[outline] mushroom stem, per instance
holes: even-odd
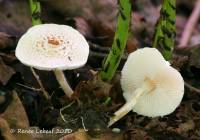
[[[65,94],[70,98],[71,98],[71,96],[73,93],[73,91],[69,85],[62,70],[54,70],[54,71],[56,78],[58,81]]]
[[[109,127],[119,120],[124,116],[130,111],[132,110],[134,106],[137,102],[138,98],[144,93],[144,90],[140,88],[135,92],[138,92],[133,98],[124,105],[117,111],[114,113],[114,117],[111,118],[109,124],[108,122],[108,127]]]
[[[114,117],[111,118],[109,124],[108,122],[108,127],[109,127],[119,120],[129,112],[131,111],[137,102],[138,100],[142,95],[151,91],[155,88],[154,87],[149,80],[145,80],[145,81],[142,86],[142,87],[139,88],[135,90],[135,96],[134,96],[130,99],[129,100],[126,104],[122,106],[119,110],[114,113]]]

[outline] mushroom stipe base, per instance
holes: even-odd
[[[131,101],[129,101],[124,105],[117,111],[114,113],[114,117],[111,118],[109,124],[108,122],[108,127],[110,127],[112,125],[124,116],[129,112],[132,110],[133,110],[134,106],[137,102],[138,99],[143,95],[152,91],[155,87],[151,85],[153,85],[149,80],[145,80],[145,81],[141,87],[141,88],[136,89],[135,94],[136,95],[129,100]]]

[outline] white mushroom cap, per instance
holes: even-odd
[[[170,66],[168,62],[166,61],[158,50],[154,48],[144,48],[136,51],[130,54],[128,58],[122,71],[122,75],[121,84],[123,91],[124,98],[128,101],[134,97],[136,89],[141,88],[144,82],[148,82],[152,87],[153,91],[152,89],[149,93],[145,93],[140,96],[137,101],[133,108],[133,111],[139,114],[151,117],[162,116],[169,114],[174,111],[181,101],[184,93],[184,82],[182,77],[178,71]]]
[[[64,25],[50,24],[40,24],[42,25],[37,25],[30,28],[20,39],[17,46],[16,51],[16,56],[23,64],[42,70],[60,70],[73,69],[78,68],[84,65],[87,61],[87,60],[89,53],[89,48],[88,44],[83,36],[76,30],[69,26]]]

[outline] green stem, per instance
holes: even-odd
[[[40,3],[36,0],[29,0],[30,7],[32,19],[32,24],[35,25],[42,24],[40,17],[41,15],[41,8]]]
[[[125,48],[128,36],[129,31],[129,27],[131,16],[131,5],[130,0],[119,0],[119,12],[118,17],[117,26],[115,34],[114,39],[112,46],[112,48],[106,59],[103,64],[101,73],[100,74],[102,80],[106,81],[110,81],[114,75],[120,62],[122,56],[124,52],[124,48]]]
[[[160,13],[160,17],[156,26],[155,35],[154,33],[153,47],[161,49],[161,51],[166,60],[167,60],[171,59],[172,55],[172,52],[174,48],[174,43],[176,32],[175,22],[176,14],[176,0],[163,0],[162,8],[161,9]]]

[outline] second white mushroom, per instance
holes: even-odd
[[[181,102],[184,92],[184,82],[182,77],[180,73],[175,69],[169,65],[168,61],[166,61],[158,50],[154,48],[143,48],[136,51],[130,54],[123,68],[122,73],[121,84],[123,91],[123,95],[126,101],[126,104],[120,108],[117,112],[114,113],[114,117],[111,118],[108,126],[110,126],[120,119],[130,111],[132,110],[138,114],[150,117],[162,116],[167,115],[173,112]]]

